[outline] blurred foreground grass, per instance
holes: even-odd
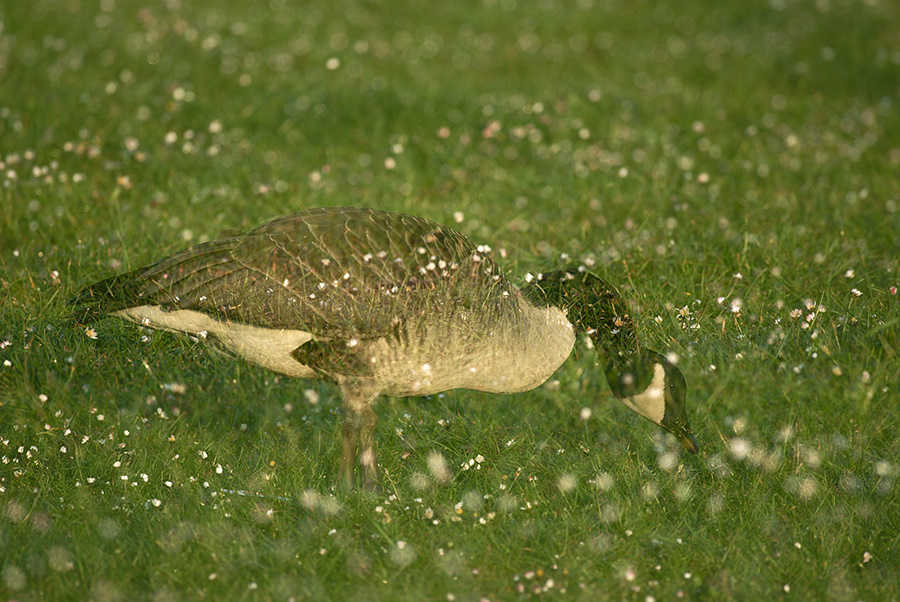
[[[896,599],[900,597],[898,392],[900,220],[899,8],[891,2],[650,3],[497,1],[450,3],[409,2],[402,11],[379,2],[198,4],[101,2],[13,2],[0,7],[0,592],[8,599],[507,599],[541,597],[588,599]],[[682,458],[676,444],[614,403],[588,353],[575,356],[541,389],[514,397],[459,391],[429,398],[380,401],[380,453],[388,486],[383,497],[332,492],[339,449],[337,391],[322,383],[285,379],[212,352],[201,343],[116,322],[76,326],[68,319],[66,299],[84,285],[233,228],[246,230],[278,215],[319,205],[361,205],[403,211],[449,223],[494,249],[495,258],[518,278],[568,257],[592,263],[636,303],[643,337],[655,347],[677,354],[688,378],[691,417],[703,452]]]

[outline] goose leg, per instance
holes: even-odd
[[[362,476],[363,486],[371,491],[378,487],[378,469],[374,443],[377,418],[372,408],[378,389],[374,384],[364,381],[348,379],[340,382],[343,396],[344,419],[342,429],[342,451],[339,469],[339,478],[348,489],[353,489],[355,466],[357,462],[362,465]]]
[[[356,412],[348,408],[346,403],[344,409],[344,417],[342,427],[342,449],[339,470],[339,477],[341,485],[348,489],[353,489],[354,476],[355,458],[358,446],[360,431],[359,425],[360,417]]]
[[[371,407],[367,407],[364,411],[362,417],[362,422],[359,434],[359,462],[362,468],[363,475],[363,487],[369,490],[374,490],[378,488],[379,479],[377,461],[375,450],[375,433],[377,422],[377,417]]]

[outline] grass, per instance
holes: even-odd
[[[900,380],[900,192],[898,8],[891,2],[639,3],[495,0],[455,3],[409,2],[402,11],[379,2],[206,4],[103,2],[11,2],[0,8],[0,592],[6,599],[456,599],[784,599],[887,600],[900,598],[898,384]],[[592,262],[638,306],[643,340],[680,358],[701,455],[685,458],[663,434],[615,403],[588,353],[575,354],[543,388],[513,397],[455,391],[429,398],[381,400],[379,438],[386,488],[381,496],[333,491],[340,439],[338,393],[327,384],[286,379],[216,353],[200,343],[110,320],[83,326],[69,320],[67,299],[81,287],[229,229],[247,230],[281,214],[322,205],[361,205],[408,212],[449,223],[494,249],[494,256],[516,279],[569,257]]]

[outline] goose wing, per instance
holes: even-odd
[[[245,235],[228,236],[182,251],[146,268],[112,278],[83,291],[75,301],[86,307],[100,307],[103,313],[152,302],[168,310],[193,309],[226,320],[273,329],[303,329],[319,337],[371,339],[387,335],[412,318],[447,319],[455,312],[499,309],[496,304],[507,302],[512,289],[493,262],[479,253],[475,244],[457,231],[429,220],[396,213],[354,208],[311,209],[274,220]]]

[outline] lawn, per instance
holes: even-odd
[[[544,0],[302,2],[36,1],[0,5],[0,598],[12,600],[660,600],[689,599],[900,600],[900,293],[900,4],[883,0],[660,1]],[[577,260],[615,284],[634,305],[641,339],[677,359],[688,381],[689,415],[702,452],[687,457],[676,441],[614,400],[591,353],[582,346],[545,385],[525,394],[497,396],[461,390],[424,398],[381,399],[378,439],[385,487],[379,495],[334,489],[340,448],[340,399],[328,383],[282,378],[190,339],[109,319],[86,325],[71,320],[69,299],[84,286],[233,229],[243,231],[305,207],[355,205],[406,212],[450,224],[483,245],[517,284],[530,272]]]

